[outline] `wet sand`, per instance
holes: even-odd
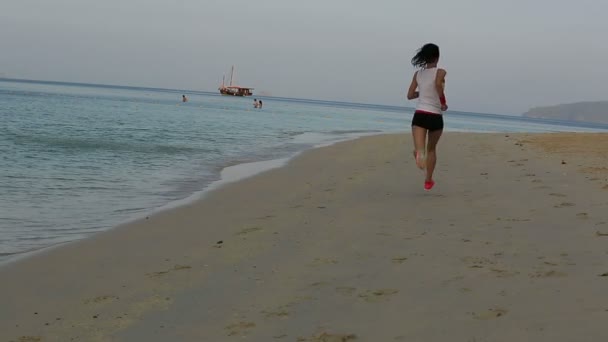
[[[423,191],[423,174],[413,165],[411,138],[405,134],[368,137],[307,152],[283,167],[219,189],[202,200],[0,268],[0,341],[493,341],[608,341],[608,295],[608,134],[488,134],[448,133],[441,140],[435,188],[430,192]]]

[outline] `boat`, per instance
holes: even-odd
[[[244,87],[233,85],[234,71],[234,66],[232,66],[230,77],[230,82],[228,86],[225,85],[225,74],[223,78],[221,86],[218,89],[222,95],[235,96],[252,96],[254,88]]]

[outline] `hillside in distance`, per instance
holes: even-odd
[[[542,107],[536,107],[523,114],[526,117],[575,121],[608,124],[608,101],[598,101],[596,102],[583,102]]]

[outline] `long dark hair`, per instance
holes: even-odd
[[[427,64],[435,62],[439,59],[440,53],[439,48],[436,44],[428,43],[418,50],[415,56],[411,60],[412,66],[420,68],[425,67]]]

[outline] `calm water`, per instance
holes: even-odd
[[[285,158],[316,145],[366,134],[407,131],[412,111],[406,108],[288,99],[264,98],[264,110],[252,109],[253,98],[224,97],[209,93],[188,92],[190,102],[180,103],[182,91],[154,89],[24,82],[0,80],[0,261],[5,261],[14,256],[56,244],[82,238],[199,192],[220,178],[220,171],[227,166],[257,161]],[[482,114],[450,112],[445,117],[449,130],[495,132],[592,131],[592,127],[574,126],[570,124]]]

